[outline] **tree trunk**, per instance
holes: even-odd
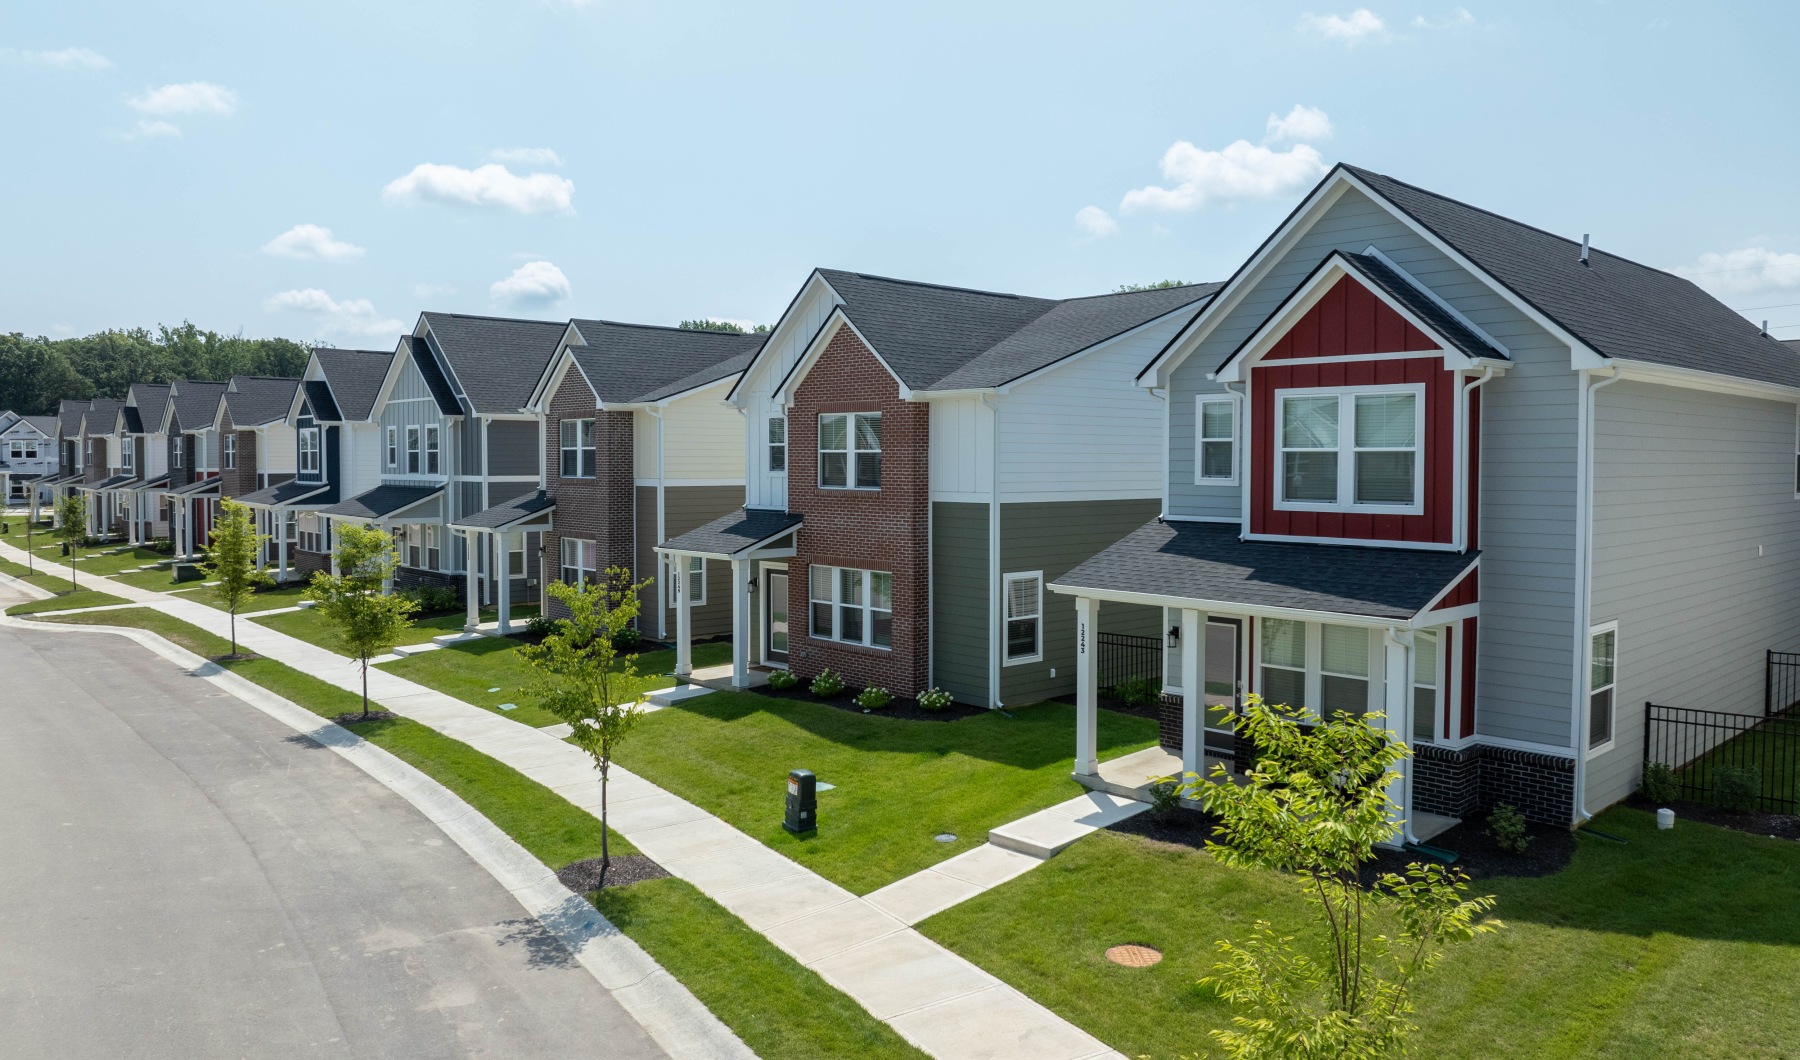
[[[235,632],[236,609],[235,604],[230,612],[231,655],[235,659],[238,655],[238,650]]]
[[[362,660],[362,714],[358,721],[368,721],[369,713],[368,688],[368,659],[366,655]]]
[[[607,770],[602,768],[601,773],[602,795],[602,804],[600,817],[602,825],[602,848],[601,869],[599,877],[599,889],[603,890],[606,884],[606,878],[610,862],[608,837],[609,829],[607,808],[608,784]]]

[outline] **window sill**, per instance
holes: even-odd
[[[864,493],[876,493],[880,492],[881,487],[841,486],[834,486],[818,485],[818,489],[823,492]]]
[[[832,647],[851,651],[855,653],[875,655],[884,655],[891,654],[893,650],[891,646],[882,646],[853,642],[842,641],[837,639],[808,634],[808,639],[817,643],[831,645]]]
[[[1424,515],[1423,501],[1407,505],[1350,505],[1298,502],[1278,500],[1273,503],[1273,510],[1282,511],[1327,514],[1350,514],[1412,516]]]
[[[1590,761],[1611,751],[1617,746],[1615,738],[1609,738],[1607,742],[1588,748],[1585,754],[1585,760]]]
[[[1017,666],[1043,662],[1044,656],[1040,651],[1039,653],[1024,657],[1014,658],[1008,658],[1003,661],[1003,667]]]

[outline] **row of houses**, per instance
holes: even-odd
[[[543,322],[427,312],[390,350],[315,349],[302,379],[135,386],[123,399],[64,404],[57,426],[62,473],[45,481],[94,495],[92,531],[201,549],[220,498],[234,497],[259,512],[280,578],[327,568],[337,527],[351,521],[391,529],[401,552],[398,584],[451,586],[470,611],[543,601],[544,581],[582,582],[613,565],[646,579],[645,632],[673,642],[684,674],[696,640],[731,638],[731,684],[748,688],[779,667],[810,677],[826,668],[905,696],[940,687],[967,704],[997,708],[1073,696],[1077,775],[1095,777],[1099,693],[1145,659],[1162,693],[1164,744],[1192,770],[1237,753],[1225,719],[1247,692],[1329,715],[1378,711],[1416,751],[1395,794],[1413,822],[1454,819],[1505,799],[1539,820],[1573,823],[1632,792],[1641,776],[1644,702],[1761,713],[1766,651],[1800,648],[1800,350],[1772,338],[1685,280],[1371,171],[1338,165],[1227,281],[1061,300],[816,269],[769,332],[743,336],[587,319]]]

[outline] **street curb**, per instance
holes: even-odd
[[[25,594],[35,600],[49,599],[57,595],[42,588],[23,581],[13,576],[0,572],[0,584],[14,590]]]
[[[109,633],[130,639],[340,755],[416,808],[477,862],[565,947],[672,1058],[709,1057],[755,1060],[755,1054],[684,986],[588,902],[561,885],[553,871],[458,796],[421,771],[365,739],[149,631],[113,626],[37,622],[0,614],[0,626],[58,633]]]

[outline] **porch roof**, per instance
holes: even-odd
[[[137,478],[135,474],[114,475],[102,481],[81,488],[95,491],[116,489],[136,482]]]
[[[199,495],[217,492],[222,482],[215,476],[205,479],[201,479],[167,490],[168,494],[179,495]]]
[[[799,527],[803,520],[799,513],[761,509],[744,508],[663,542],[657,550],[661,552],[675,552],[725,558],[737,557],[763,546]]]
[[[450,524],[453,528],[486,531],[508,530],[532,520],[538,520],[548,525],[549,515],[556,507],[555,501],[541,489],[503,502],[476,513],[453,520]]]
[[[1147,524],[1055,580],[1049,588],[1076,595],[1117,594],[1167,601],[1168,605],[1232,606],[1343,615],[1367,619],[1406,621],[1421,611],[1476,563],[1479,552],[1453,552],[1241,540],[1236,523],[1165,523],[1158,521]]]
[[[444,486],[413,486],[384,484],[352,498],[321,510],[320,514],[340,519],[382,520],[408,509],[438,498],[444,493]],[[435,520],[436,512],[417,513]]]
[[[299,502],[326,492],[330,485],[322,482],[313,483],[289,480],[284,482],[255,491],[237,498],[240,503],[261,507],[278,507]]]
[[[169,474],[165,472],[134,483],[133,488],[137,490],[159,490],[167,486]]]

